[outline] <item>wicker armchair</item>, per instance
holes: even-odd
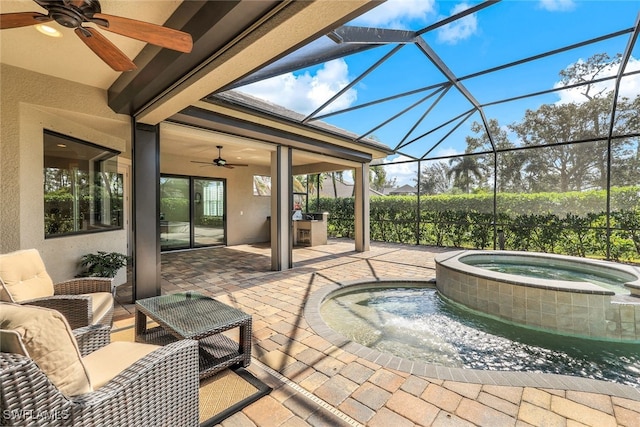
[[[31,358],[16,353],[0,352],[0,401],[2,409],[0,416],[0,425],[23,426],[197,426],[199,422],[198,409],[198,341],[181,340],[154,350],[131,365],[105,384],[90,392],[74,396],[67,396],[61,392]],[[101,352],[110,341],[109,326],[97,325],[73,330],[80,352],[83,356]]]
[[[54,284],[47,272],[39,253],[36,249],[28,249],[0,255],[0,301],[40,306],[57,310],[65,316],[73,329],[95,324],[102,324],[111,325],[113,317],[113,306],[112,281],[108,278],[78,278]]]

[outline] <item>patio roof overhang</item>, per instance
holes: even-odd
[[[222,132],[263,142],[288,146],[357,163],[368,163],[372,160],[374,155],[378,158],[386,155],[391,152],[383,146],[375,147],[371,146],[369,150],[355,150],[349,146],[350,141],[322,132],[315,134],[303,128],[297,128],[291,124],[272,121],[257,120],[260,116],[242,111],[204,103],[199,103],[194,106],[188,107],[169,118],[166,122],[196,127],[202,129]]]
[[[229,99],[207,104],[197,101],[278,60],[354,17],[376,6],[380,2],[360,1],[341,2],[328,8],[322,2],[266,1],[259,2],[237,0],[233,1],[182,2],[165,25],[188,32],[193,35],[194,45],[192,53],[184,55],[147,45],[136,59],[138,70],[121,75],[108,89],[108,104],[114,111],[133,116],[138,123],[155,125],[161,122],[192,126],[201,129],[222,132],[260,142],[284,145],[329,157],[324,167],[318,165],[323,162],[306,163],[306,170],[342,170],[391,154],[388,148],[374,141],[354,144],[354,135],[346,135],[339,129],[292,125],[259,111],[252,111],[245,106]]]
[[[285,56],[318,37],[378,5],[377,1],[356,0],[333,3],[331,9],[323,2],[273,1],[183,1],[164,25],[191,33],[194,42],[192,52],[187,55],[179,55],[174,52],[147,45],[136,58],[138,69],[121,75],[108,89],[108,104],[115,112],[134,116],[139,123],[156,124],[209,95]]]

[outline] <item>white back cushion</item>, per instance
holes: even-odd
[[[36,298],[48,297],[54,295],[54,288],[52,280],[48,274],[39,253],[36,249],[27,249],[0,255],[0,300],[8,302],[20,302]]]
[[[30,357],[47,376],[52,383],[65,395],[72,396],[92,392],[89,376],[84,365],[74,336],[65,317],[55,310],[32,306],[7,303],[0,303],[0,329],[11,331],[19,336],[22,346]],[[14,347],[19,348],[14,342]]]

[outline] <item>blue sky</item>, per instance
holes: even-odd
[[[423,36],[424,39],[451,70],[458,77],[632,27],[640,11],[640,1],[505,0]],[[238,89],[304,114],[309,114],[389,51],[391,47],[382,47],[354,56],[280,76]],[[559,71],[596,53],[622,54],[629,40],[629,33],[619,37],[478,78],[462,81],[471,93],[481,104],[556,87],[559,83]],[[443,82],[443,77],[424,55],[413,46],[405,46],[384,65],[375,70],[325,111],[342,109],[401,92]],[[480,2],[417,0],[389,0],[347,25],[418,30]],[[411,97],[344,114],[328,117],[322,120],[358,134],[368,131],[395,113],[404,109],[430,92],[425,92]],[[552,94],[485,109],[488,118],[497,118],[502,126],[519,120],[527,108],[534,109],[543,103],[566,102],[582,102],[584,97],[574,90],[559,94]],[[408,139],[413,138],[471,108],[470,103],[451,90]],[[391,148],[397,145],[432,101],[427,101],[372,134]],[[470,134],[469,126],[473,120],[480,120],[476,114],[432,151],[432,155],[448,155],[463,152],[465,148],[464,137]],[[447,132],[451,130],[451,126],[407,147],[404,152],[419,158]],[[620,93],[631,97],[640,93],[640,75],[623,80]],[[640,69],[640,42],[637,42],[628,69]],[[400,176],[414,172],[399,164],[394,172]],[[405,156],[394,156],[395,161],[407,160]],[[618,69],[609,69],[604,73],[616,73]]]

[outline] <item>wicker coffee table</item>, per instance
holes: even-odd
[[[200,379],[210,376],[221,370],[236,365],[247,367],[251,360],[251,337],[252,319],[250,315],[213,299],[196,293],[187,292],[160,296],[139,300],[135,302],[136,314],[135,319],[136,341],[161,345],[181,339],[193,339],[199,341],[199,357]],[[239,327],[239,343],[221,333]],[[156,322],[160,326],[147,328],[147,318]]]

